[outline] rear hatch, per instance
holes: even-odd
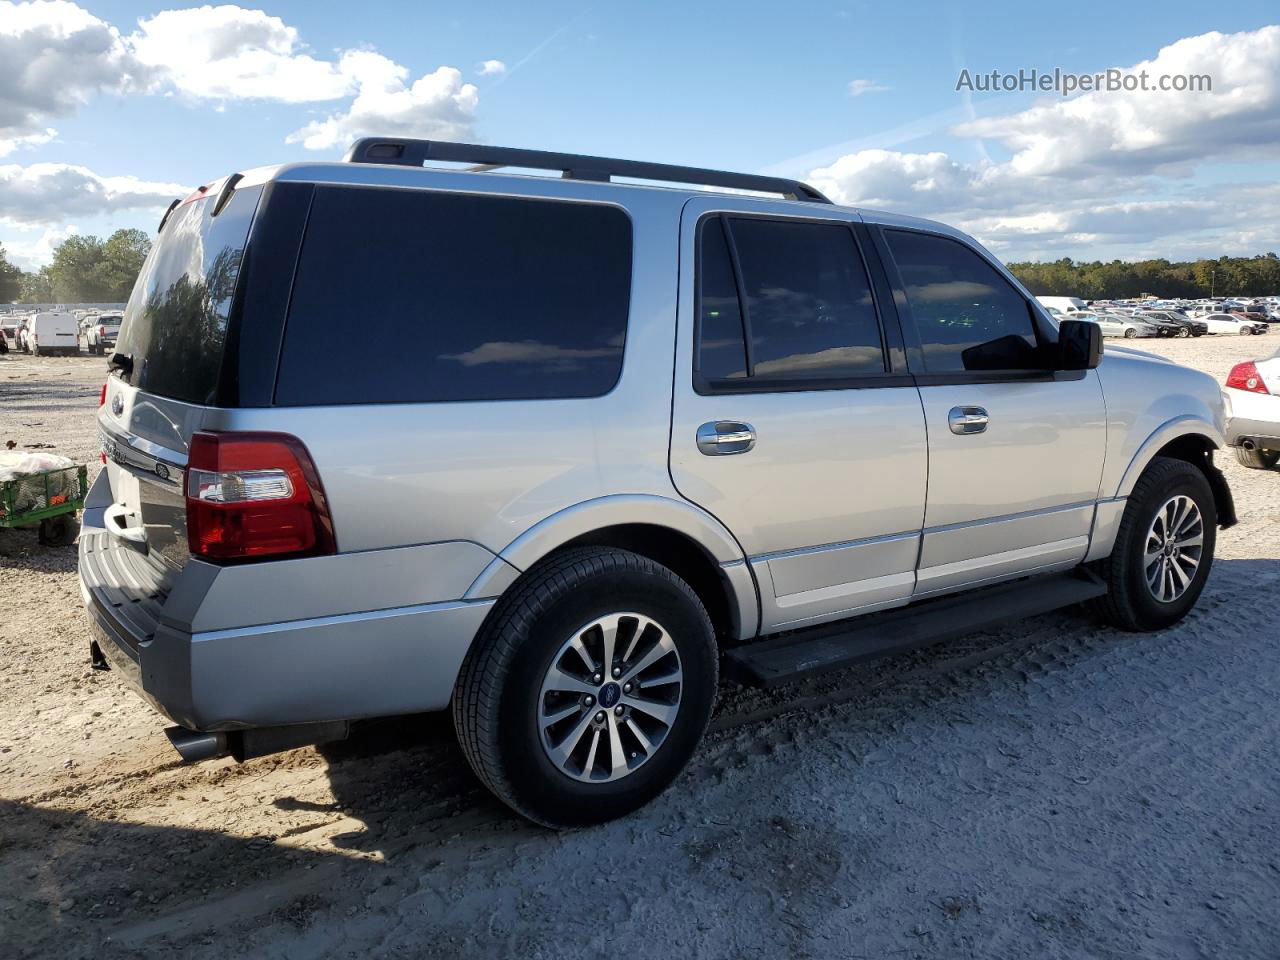
[[[248,235],[263,188],[237,189],[215,216],[217,185],[195,195],[170,212],[134,286],[119,332],[98,420],[112,503],[103,519],[108,530],[122,541],[158,560],[172,571],[188,561],[183,475],[191,438],[218,397],[236,289]]]

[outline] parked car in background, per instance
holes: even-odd
[[[934,221],[836,206],[807,183],[708,170],[436,141],[366,138],[343,161],[262,167],[212,183],[167,213],[132,294],[96,417],[105,459],[84,511],[77,566],[95,652],[176,724],[169,737],[184,758],[247,757],[345,737],[349,720],[450,709],[463,753],[481,781],[521,815],[557,827],[598,823],[633,811],[665,790],[692,756],[711,718],[721,667],[750,684],[782,684],[1007,617],[1088,601],[1102,620],[1132,632],[1171,627],[1192,610],[1213,565],[1216,530],[1236,522],[1230,491],[1212,456],[1224,443],[1222,389],[1209,375],[1117,346],[1103,354],[1099,328],[1069,316],[1054,325],[1003,265],[965,233]],[[334,365],[332,337],[358,302],[362,333]],[[403,349],[405,316],[419,317],[412,349]],[[219,298],[172,295],[223,283]],[[561,176],[509,176],[500,167],[553,171]],[[424,161],[466,162],[471,169],[422,168]],[[697,808],[696,783],[676,808]]]
[[[1244,362],[1233,367],[1227,378],[1224,391],[1227,418],[1226,435],[1228,444],[1233,447],[1238,461],[1244,466],[1255,469],[1275,469],[1280,462],[1280,350],[1268,359]]]
[[[1147,324],[1155,329],[1156,336],[1163,338],[1177,337],[1184,334],[1184,328],[1161,317],[1154,316],[1135,311],[1124,313],[1116,313],[1110,314],[1122,321],[1126,319],[1131,319],[1137,322]]]
[[[1121,337],[1125,338],[1154,337],[1159,335],[1155,326],[1142,320],[1117,314],[1085,312],[1074,314],[1072,318],[1093,322],[1099,326],[1104,337]]]
[[[110,350],[114,349],[123,319],[123,314],[103,314],[95,317],[85,331],[86,351],[92,355],[103,355]]]
[[[1070,314],[1087,310],[1086,302],[1081,299],[1073,297],[1051,296],[1040,296],[1035,299],[1046,308],[1051,307],[1063,314]]]
[[[1209,334],[1217,334],[1251,335],[1268,332],[1266,324],[1243,319],[1232,314],[1219,312],[1207,314],[1199,318],[1207,325]]]
[[[1139,315],[1144,318],[1160,319],[1180,327],[1177,336],[1181,337],[1199,337],[1205,335],[1208,331],[1208,325],[1200,320],[1194,320],[1181,313],[1168,310],[1147,311]]]
[[[24,344],[25,351],[35,356],[58,354],[71,355],[78,355],[80,351],[77,322],[73,314],[56,312],[44,312],[36,314],[28,320],[24,328],[25,335]]]

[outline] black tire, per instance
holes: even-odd
[[[72,517],[68,513],[41,520],[38,535],[38,539],[41,544],[47,546],[65,546],[71,544],[75,538],[77,529]]]
[[[1136,329],[1130,328],[1126,328],[1124,331],[1124,337],[1128,339],[1135,338],[1138,336]]]
[[[1212,566],[1217,526],[1216,506],[1209,483],[1201,470],[1185,461],[1157,456],[1142,474],[1127,502],[1111,555],[1095,565],[1095,570],[1108,584],[1110,592],[1090,604],[1094,613],[1106,622],[1121,629],[1140,632],[1159,630],[1179,622],[1192,609],[1202,591]],[[1182,595],[1168,603],[1158,600],[1147,586],[1142,561],[1145,551],[1147,534],[1157,513],[1170,498],[1180,494],[1190,497],[1199,509],[1203,523],[1203,541],[1200,561],[1191,582]]]
[[[1238,462],[1246,468],[1264,470],[1274,469],[1280,461],[1280,452],[1269,450],[1249,449],[1238,446],[1233,448]]]
[[[453,697],[453,717],[459,742],[475,774],[503,803],[535,822],[555,829],[606,822],[634,811],[661,793],[684,768],[704,734],[714,703],[718,679],[718,653],[707,611],[693,590],[670,570],[645,557],[618,549],[593,547],[569,549],[536,566],[491,613],[463,663]],[[554,765],[543,747],[537,717],[542,680],[563,643],[577,629],[600,616],[625,611],[649,616],[663,624],[678,652],[683,678],[679,710],[661,745],[638,768],[614,781],[591,783],[575,780]]]
[[[32,356],[37,357],[41,356],[40,348],[38,345],[34,345],[31,350]]]
[[[1190,337],[1191,333],[1189,329],[1185,327],[1179,328],[1178,334],[1177,334],[1179,338],[1185,338]]]

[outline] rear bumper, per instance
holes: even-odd
[[[341,611],[370,599],[397,599],[398,588],[430,575],[433,564],[471,553],[450,549],[442,559],[419,547],[225,569],[191,560],[180,574],[167,576],[141,553],[102,528],[102,485],[96,484],[86,508],[80,547],[80,585],[92,639],[108,663],[160,713],[189,730],[217,731],[352,719],[441,709],[448,705],[463,658],[495,600],[437,600],[421,580],[416,591],[426,602]],[[437,578],[437,589],[455,590],[450,581],[470,583],[469,561],[458,574]],[[348,581],[348,591],[334,591],[334,581]],[[319,615],[282,616],[308,611]]]
[[[1266,449],[1280,450],[1280,396],[1254,393],[1233,388],[1224,388],[1223,393],[1226,416],[1226,441],[1228,445],[1238,446],[1248,439]]]

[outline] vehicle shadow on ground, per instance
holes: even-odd
[[[381,866],[333,854],[275,846],[268,839],[240,838],[217,832],[117,822],[0,799],[0,930],[4,930],[4,956],[17,958],[40,957],[80,958],[99,957],[115,948],[133,957],[137,945],[160,938],[187,939],[222,925],[225,917],[267,916],[267,921],[303,925],[312,912],[330,905],[338,871],[372,871]]]
[[[336,807],[366,827],[333,840],[339,846],[354,850],[393,852],[400,838],[466,810],[488,823],[504,823],[514,829],[534,829],[492,797],[473,774],[456,742],[451,716],[445,712],[354,724],[351,739],[317,748],[328,762],[328,776]],[[1102,624],[1079,606],[853,667],[844,671],[764,692],[723,682],[710,730],[733,730],[768,723],[777,715],[795,710],[818,710],[829,704],[863,700],[893,691],[926,676],[957,673],[999,656],[1036,658],[1040,652],[1066,670],[1130,645],[1154,642],[1161,634],[1128,633]],[[1218,559],[1205,591],[1194,610],[1177,629],[1201,630],[1246,597],[1256,604],[1260,594],[1280,598],[1280,559]],[[995,686],[1011,682],[1008,672],[983,670],[967,695],[980,697],[994,693]],[[946,684],[921,693],[920,709],[929,709],[933,698],[954,695],[954,687]],[[286,796],[274,802],[282,809],[303,809],[307,805]],[[404,797],[412,797],[411,822],[406,825]]]
[[[37,529],[18,528],[14,529],[0,528],[0,590],[4,590],[3,577],[5,568],[42,571],[55,574],[76,572],[78,564],[78,549],[75,544],[54,547],[42,545],[39,541]]]

